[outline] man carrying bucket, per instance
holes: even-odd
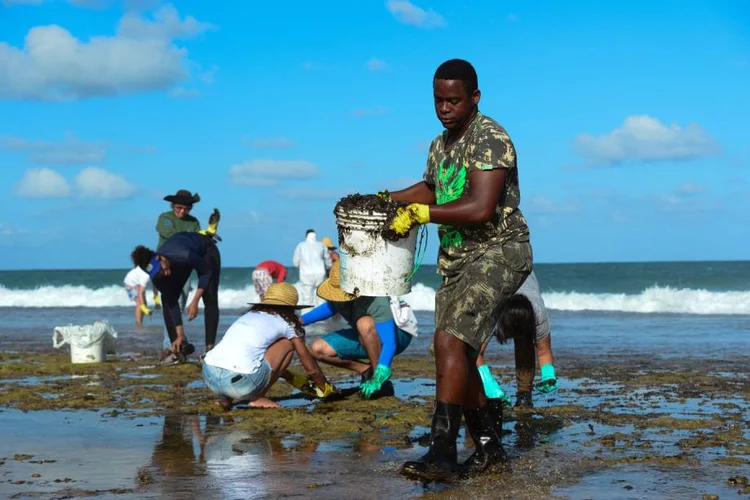
[[[477,110],[480,97],[475,69],[468,61],[454,59],[441,64],[434,75],[433,90],[436,115],[446,129],[431,144],[423,181],[403,190],[391,194],[393,200],[409,202],[409,206],[399,209],[391,225],[395,232],[406,235],[415,224],[439,223],[440,244],[438,271],[444,278],[436,296],[435,322],[436,402],[432,423],[429,450],[420,460],[405,463],[399,471],[405,476],[423,481],[449,481],[460,476],[482,473],[507,459],[501,443],[501,428],[495,423],[502,418],[491,411],[484,395],[476,360],[482,345],[492,334],[502,304],[516,292],[532,268],[532,255],[527,224],[519,209],[520,195],[514,145],[503,127]],[[456,456],[456,438],[463,414],[476,448],[474,454],[459,468]]]

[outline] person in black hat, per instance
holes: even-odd
[[[201,198],[197,193],[193,194],[187,190],[181,189],[176,192],[176,194],[165,196],[164,200],[170,202],[171,210],[160,214],[156,226],[156,230],[159,236],[158,244],[155,249],[158,251],[167,239],[179,232],[197,232],[201,230],[200,223],[197,218],[189,214],[194,204],[199,202]],[[179,299],[180,310],[184,310],[187,303],[188,296],[191,289],[191,280],[188,278]],[[157,306],[160,303],[156,289],[154,286],[154,301]],[[165,348],[168,347],[165,337]]]

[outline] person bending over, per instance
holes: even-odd
[[[267,408],[276,408],[280,405],[266,397],[267,391],[287,369],[296,353],[319,397],[324,398],[336,392],[335,388],[327,381],[304,341],[305,333],[302,323],[294,310],[310,306],[298,304],[298,293],[293,285],[286,283],[271,284],[262,301],[251,305],[250,310],[233,323],[216,346],[205,355],[203,366],[203,377],[208,388],[219,397],[219,404],[228,411],[237,403],[247,403],[250,407]]]
[[[517,389],[515,407],[533,408],[532,391],[536,368],[536,360],[538,357],[541,375],[540,383],[535,386],[540,393],[550,393],[558,390],[558,383],[555,371],[551,343],[551,330],[549,318],[540,290],[536,274],[532,272],[515,295],[508,300],[502,307],[495,335],[502,344],[513,338],[514,343]],[[500,398],[508,405],[511,401],[492,375],[482,355],[488,343],[485,343],[477,360],[477,364],[482,380],[486,396],[493,399]]]
[[[163,316],[172,346],[162,356],[165,360],[171,356],[181,359],[193,352],[195,348],[186,340],[179,302],[179,298],[185,282],[194,270],[198,275],[198,288],[186,310],[189,322],[197,317],[199,300],[204,302],[205,350],[210,351],[216,340],[219,318],[218,296],[221,264],[220,253],[212,236],[208,234],[181,232],[170,237],[157,252],[140,245],[133,252],[134,261],[149,274],[153,283],[162,294]]]

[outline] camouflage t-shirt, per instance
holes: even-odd
[[[503,126],[479,112],[463,136],[445,150],[446,131],[433,140],[430,147],[424,181],[434,187],[437,204],[449,203],[469,194],[471,190],[469,175],[474,170],[507,169],[503,191],[493,217],[487,223],[471,226],[456,227],[448,225],[439,226],[440,247],[438,262],[438,272],[443,275],[451,275],[460,270],[464,263],[470,260],[490,246],[508,241],[529,242],[529,232],[526,221],[519,208],[520,196],[515,147]]]

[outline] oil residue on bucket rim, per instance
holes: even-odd
[[[379,234],[385,241],[395,241],[406,237],[409,235],[400,235],[390,228],[391,223],[396,216],[399,208],[407,206],[407,202],[388,200],[373,194],[363,195],[358,193],[354,193],[339,200],[334,209],[334,215],[338,217],[347,214],[357,214],[382,215],[385,217],[379,226],[375,220],[371,221],[375,227],[366,229],[366,231],[374,236]],[[348,230],[339,224],[338,227],[340,245],[344,240],[343,234]]]

